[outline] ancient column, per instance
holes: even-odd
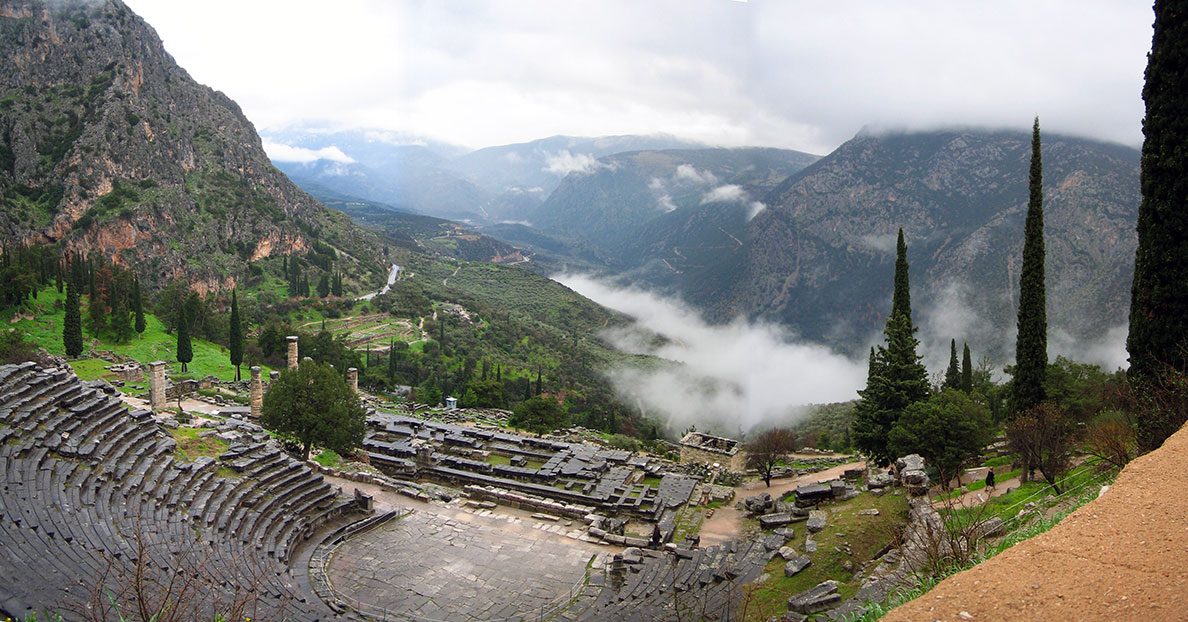
[[[270,371],[269,381],[270,385],[277,380],[279,376],[279,372],[277,371]]]
[[[287,339],[288,344],[287,361],[289,370],[297,368],[299,363],[298,352],[298,336],[288,336]]]
[[[352,367],[347,369],[347,380],[352,390],[357,393],[358,391],[358,368]]]
[[[259,418],[261,413],[263,394],[262,377],[261,368],[253,365],[250,369],[251,376],[250,385],[250,413],[252,417]]]
[[[166,363],[163,361],[155,361],[148,364],[149,374],[150,408],[155,412],[159,412],[165,408],[166,400],[166,394],[165,375]]]

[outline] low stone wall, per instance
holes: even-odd
[[[680,449],[680,462],[684,464],[697,463],[707,465],[718,464],[731,471],[740,472],[745,471],[746,454],[741,450],[733,454],[688,446],[681,444]]]
[[[529,511],[560,515],[572,518],[584,519],[595,511],[594,507],[571,504],[566,504],[546,499],[522,494],[492,486],[466,485],[463,490],[470,498],[478,500],[488,500],[504,505]]]

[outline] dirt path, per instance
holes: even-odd
[[[762,480],[748,481],[735,488],[735,502],[741,501],[745,497],[767,492],[777,499],[784,493],[803,485],[839,478],[846,469],[865,467],[864,460],[837,466],[817,473],[813,473],[798,477],[774,480],[771,487],[766,487]],[[722,543],[741,535],[745,514],[734,507],[733,504],[715,509],[713,515],[703,521],[700,531],[701,545],[706,546]]]
[[[1003,481],[997,482],[995,488],[991,490],[984,488],[974,491],[967,492],[954,500],[953,506],[959,508],[968,508],[985,502],[990,498],[1001,496],[1005,494],[1010,490],[1018,488],[1021,484],[1021,480],[1017,477]],[[947,502],[941,501],[937,501],[933,503],[933,507],[939,508],[945,506]]]
[[[1188,426],[1169,438],[1161,448],[1133,461],[1118,476],[1112,488],[1079,509],[1049,531],[1025,541],[975,567],[947,578],[925,595],[898,608],[882,619],[889,621],[1107,620],[1112,621],[1187,620],[1183,599],[1188,592],[1188,557],[1184,553],[1188,535],[1188,497],[1182,493],[1188,486]]]

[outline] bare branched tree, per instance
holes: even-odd
[[[1058,479],[1070,468],[1070,454],[1076,443],[1076,425],[1066,411],[1056,404],[1049,402],[1043,402],[1018,414],[1006,429],[1006,436],[1013,449],[1019,452],[1024,465],[1038,469],[1057,494],[1061,492],[1057,484]]]
[[[748,469],[757,469],[766,485],[770,486],[773,471],[777,464],[794,450],[797,438],[795,434],[786,428],[773,428],[760,433],[745,444],[744,449],[746,453],[746,465]]]

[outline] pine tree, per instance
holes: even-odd
[[[963,354],[961,376],[961,390],[967,393],[972,393],[972,374],[971,353],[967,343],[963,345]]]
[[[63,343],[66,355],[71,358],[79,356],[83,350],[83,344],[81,320],[79,305],[79,296],[73,283],[67,283],[66,288],[65,315],[63,327]]]
[[[1028,211],[1026,216],[1018,314],[1015,370],[1012,385],[1012,410],[1016,413],[1031,408],[1046,399],[1044,386],[1048,361],[1046,331],[1045,258],[1043,223],[1043,205],[1041,143],[1038,117],[1036,117],[1033,128]]]
[[[320,278],[317,287],[318,297],[325,298],[330,295],[331,287],[329,274],[323,273]]]
[[[143,307],[143,299],[140,290],[138,278],[134,278],[132,290],[132,304],[134,316],[134,329],[137,334],[142,334],[146,329],[146,322]]]
[[[944,388],[961,389],[961,371],[958,365],[957,354],[955,343],[955,339],[951,339],[951,348],[950,359],[943,384]]]
[[[892,310],[885,327],[885,344],[872,351],[869,363],[867,387],[859,392],[861,399],[855,408],[851,431],[855,446],[879,463],[889,462],[892,457],[888,448],[888,434],[905,408],[928,397],[929,391],[927,372],[917,352],[918,342],[914,335],[915,329],[911,319],[907,250],[901,228],[898,238]]]
[[[230,361],[236,370],[236,381],[240,380],[241,374],[240,366],[243,359],[243,334],[237,300],[237,291],[233,289],[228,332],[230,357]]]
[[[183,373],[187,371],[187,364],[192,361],[193,357],[192,347],[190,335],[190,319],[188,316],[186,305],[179,305],[178,311],[177,332],[177,347],[176,358],[181,364]]]

